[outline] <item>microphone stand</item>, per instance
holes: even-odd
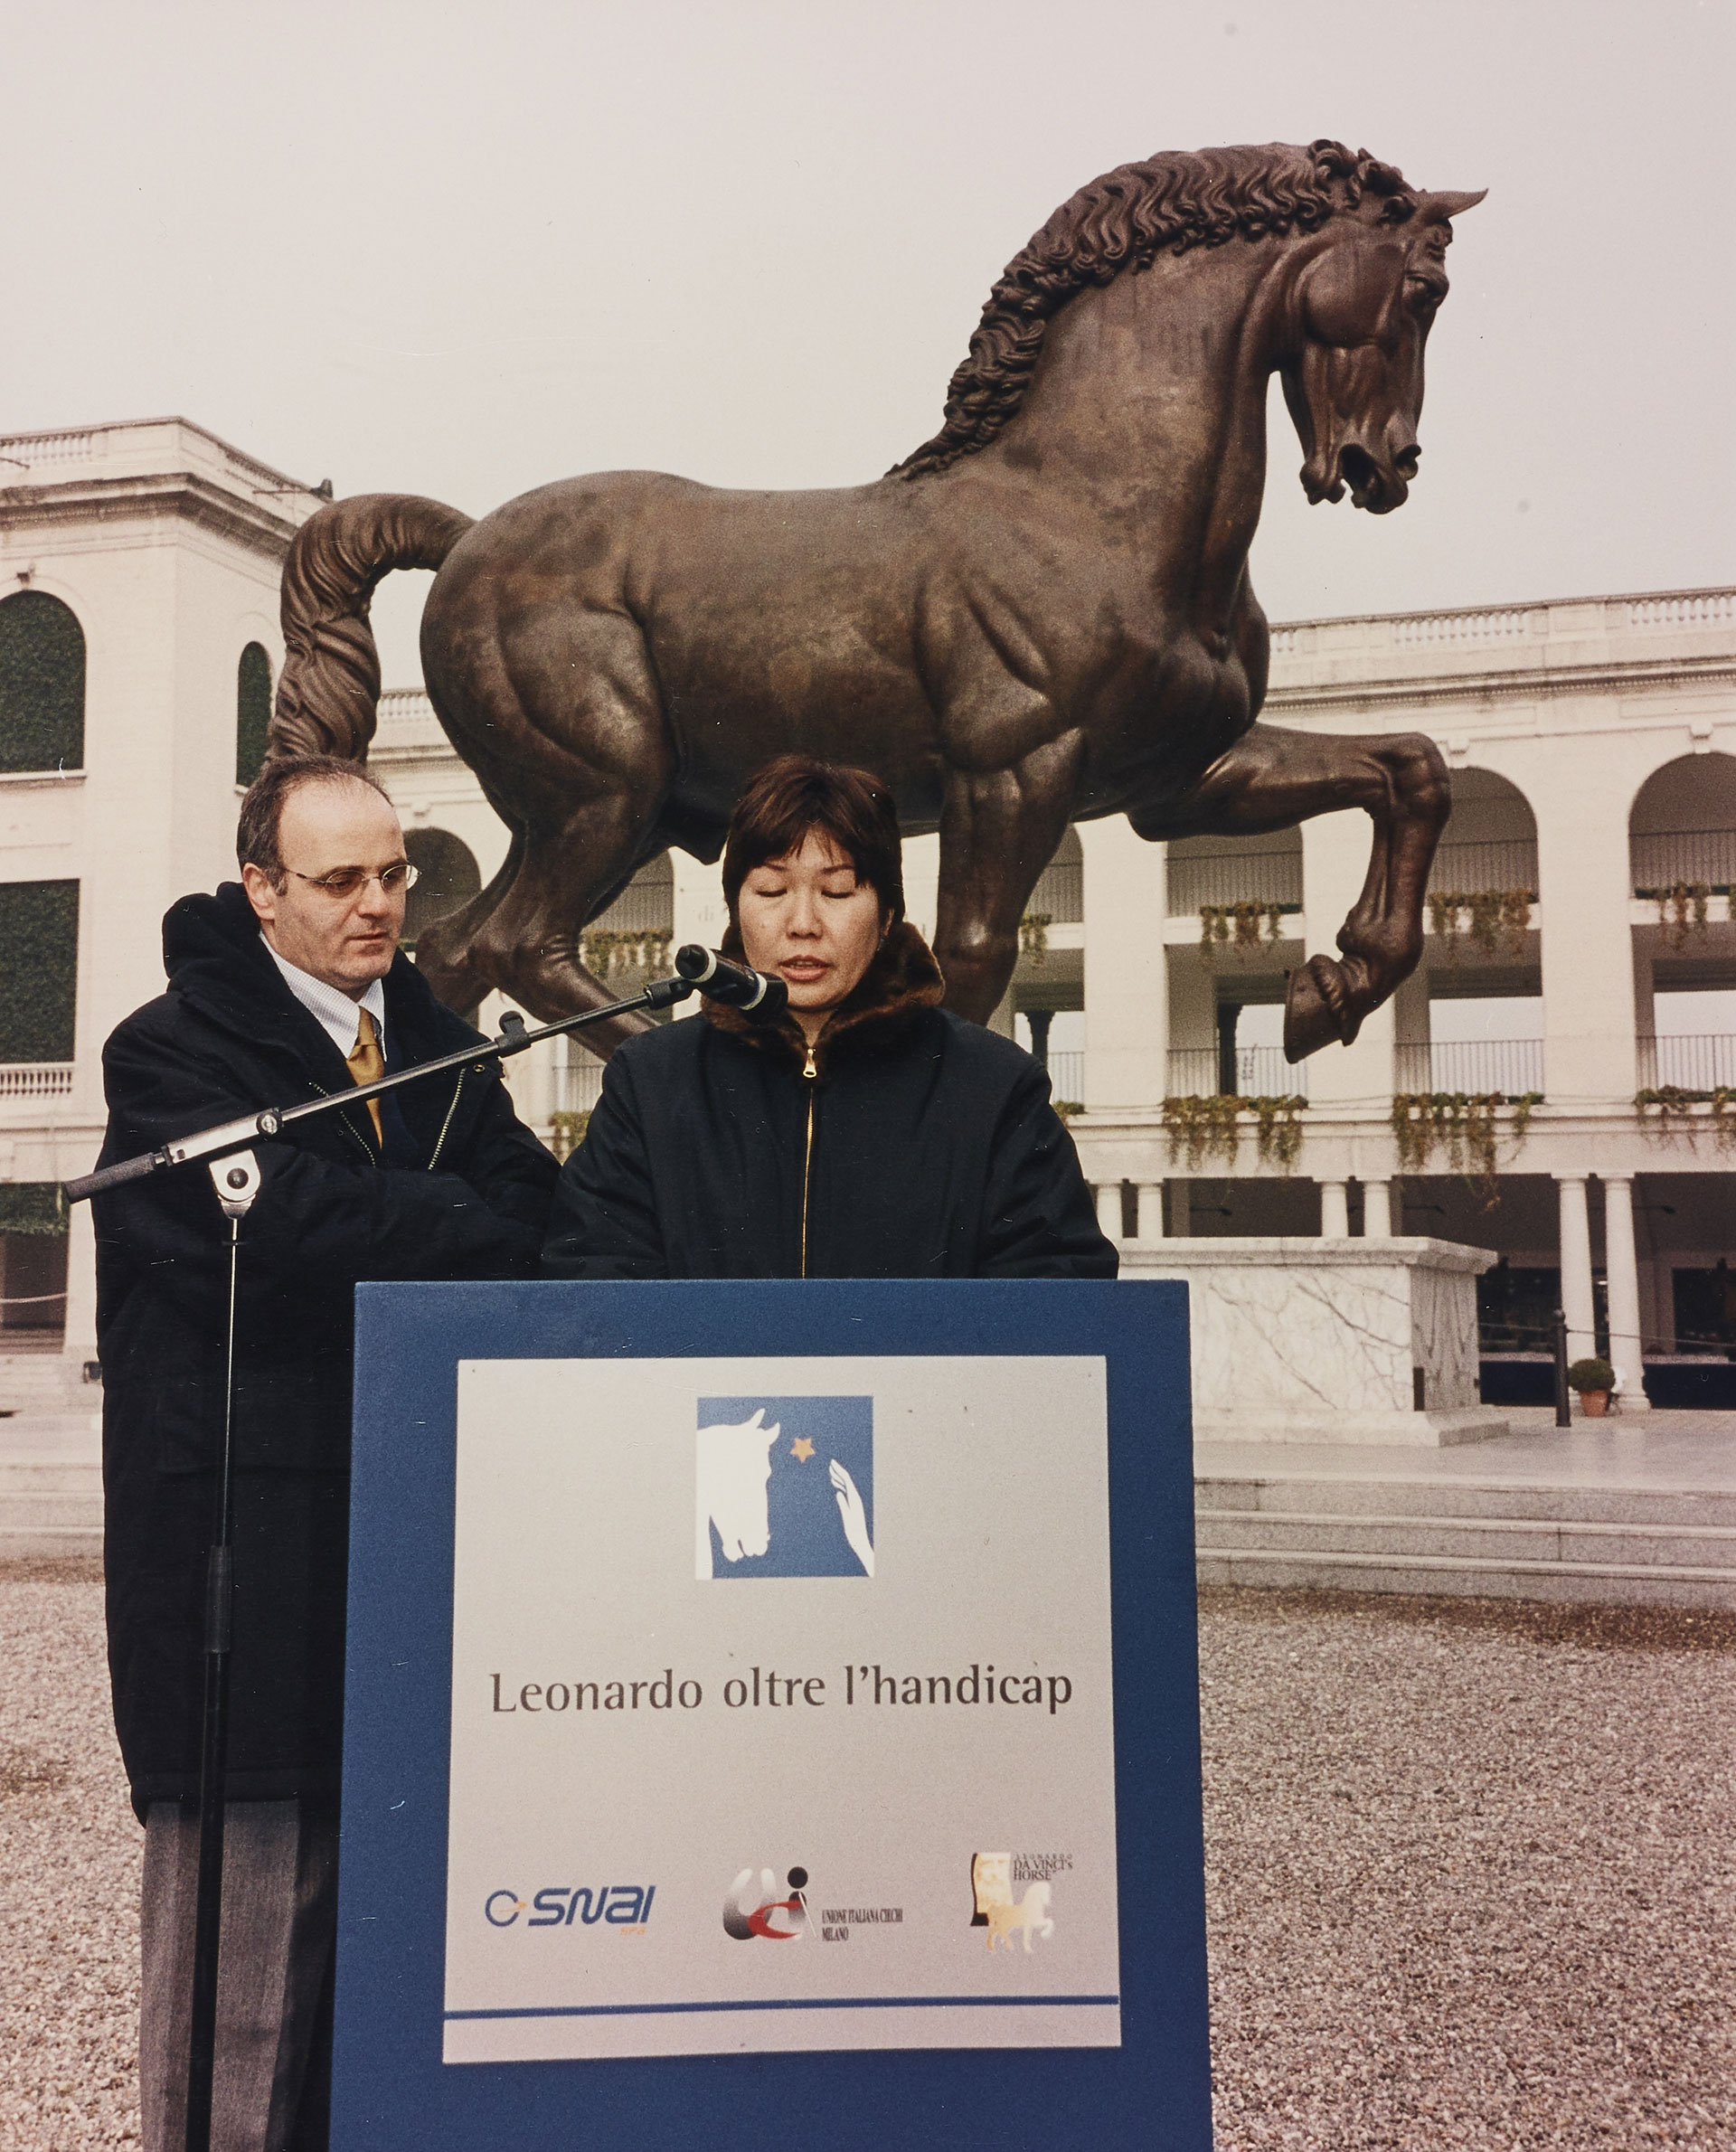
[[[541,1042],[623,1014],[669,1007],[699,989],[688,978],[677,977],[652,982],[634,996],[532,1031],[514,1011],[503,1015],[499,1035],[450,1054],[290,1109],[266,1108],[248,1117],[212,1127],[63,1185],[71,1203],[188,1162],[205,1158],[230,1232],[224,1421],[218,1466],[212,1541],[207,1559],[203,1647],[204,1675],[199,1800],[199,1837],[184,2152],[210,2152],[216,2039],[233,1596],[233,1424],[236,1317],[241,1225],[262,1185],[262,1173],[250,1145],[312,1116],[369,1100],[440,1071],[487,1066]]]

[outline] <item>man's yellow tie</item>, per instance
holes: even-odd
[[[358,1011],[358,1042],[346,1058],[354,1083],[362,1085],[385,1076],[386,1065],[377,1038],[373,1019],[365,1008]],[[366,1103],[378,1139],[384,1140],[379,1100],[371,1099]]]

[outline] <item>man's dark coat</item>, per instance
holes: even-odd
[[[679,1021],[633,1040],[610,1059],[583,1144],[562,1170],[544,1263],[550,1274],[590,1278],[1113,1278],[1118,1257],[1099,1228],[1071,1139],[1052,1107],[1044,1071],[1015,1044],[938,1007],[943,984],[933,957],[913,928],[901,924],[820,1037],[808,1077],[804,1041],[792,1018],[762,1029],[712,1004],[703,1019]]]
[[[496,1067],[407,1086],[385,1111],[384,1160],[363,1104],[315,1117],[256,1147],[264,1187],[242,1225],[237,1335],[235,1604],[229,1789],[231,1798],[271,1799],[335,1793],[339,1774],[354,1284],[363,1279],[498,1278],[534,1272],[556,1163],[516,1119]],[[202,1599],[223,1409],[228,1234],[205,1166],[194,1163],[98,1198],[99,1333],[103,1377],[108,1637],[116,1723],[136,1805],[196,1795],[202,1693]],[[353,1088],[344,1059],[316,1019],[296,1001],[264,945],[242,889],[236,884],[177,902],[164,920],[167,992],[121,1024],[106,1045],[107,1164],[268,1104],[287,1106]],[[394,1069],[458,1050],[479,1035],[440,1005],[401,954],[385,980],[387,1053]]]

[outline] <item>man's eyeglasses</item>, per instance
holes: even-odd
[[[358,867],[343,867],[316,878],[288,868],[283,871],[335,900],[346,900],[358,895],[370,882],[378,881],[382,892],[390,896],[409,891],[419,879],[419,869],[409,861],[397,861],[376,873]]]

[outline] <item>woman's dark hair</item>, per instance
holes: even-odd
[[[313,755],[269,760],[248,788],[241,804],[236,839],[238,864],[259,865],[276,890],[283,889],[285,872],[278,847],[281,818],[285,804],[293,793],[306,784],[353,781],[366,785],[391,802],[383,786],[365,768],[335,756]]]
[[[863,769],[829,763],[794,752],[772,760],[755,772],[737,804],[729,826],[722,867],[723,890],[732,923],[737,919],[739,892],[749,872],[798,850],[807,835],[817,832],[830,838],[853,865],[859,882],[872,884],[894,926],[904,919],[904,895],[900,831],[892,796],[878,778]]]

